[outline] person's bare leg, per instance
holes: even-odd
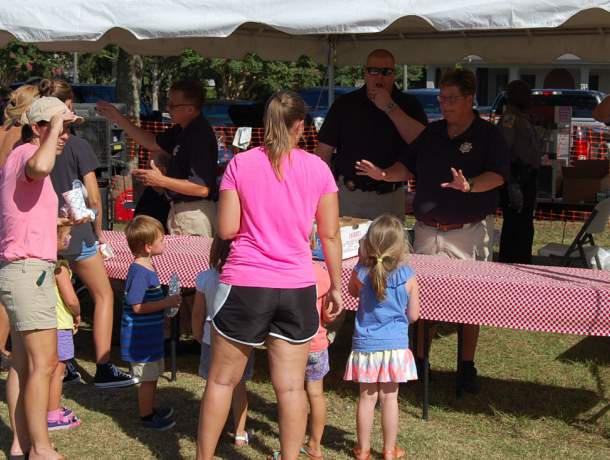
[[[63,383],[63,379],[66,366],[65,362],[59,362],[52,376],[49,394],[49,398],[48,407],[47,411],[50,412],[59,409],[61,404],[62,389]]]
[[[394,459],[393,455],[396,444],[399,418],[398,401],[398,383],[389,383],[379,383],[379,397],[381,406],[382,418],[382,427],[384,443],[383,452],[384,459],[387,458]],[[387,455],[389,451],[392,455]]]
[[[94,302],[93,334],[96,353],[96,363],[101,364],[109,362],[110,358],[113,321],[113,313],[114,301],[113,292],[103,264],[103,260],[99,251],[96,255],[80,261],[70,263],[73,270],[88,288]]]
[[[480,327],[477,325],[472,325],[466,324],[463,326],[464,336],[463,361],[474,361],[475,354],[477,345]]]
[[[200,407],[196,457],[200,460],[212,460],[223,427],[228,415],[234,388],[241,379],[252,347],[233,342],[219,335],[213,329],[212,338],[212,354],[208,378]]]
[[[155,393],[157,385],[157,380],[153,381],[144,381],[140,383],[138,390],[138,397],[139,411],[140,417],[145,417],[153,414],[154,409],[154,405]]]
[[[27,331],[19,333],[23,340],[28,359],[28,377],[21,394],[24,400],[27,427],[31,442],[31,448],[29,458],[33,460],[40,459],[51,460],[60,459],[61,455],[53,449],[48,435],[47,418],[47,411],[49,399],[49,392],[51,377],[57,365],[57,329],[52,329]]]
[[[326,423],[326,402],[323,387],[323,380],[309,381],[305,382],[306,390],[310,408],[309,419],[309,437],[307,445],[310,453],[316,456],[322,456],[321,443],[323,434]]]
[[[304,388],[304,377],[306,364],[310,346],[309,342],[302,344],[292,344],[284,340],[270,336],[267,340],[267,347],[271,378],[278,404],[278,410],[280,446],[282,460],[297,460],[305,435],[307,420],[307,400]]]
[[[360,383],[360,395],[357,408],[357,444],[362,453],[370,452],[371,444],[371,433],[374,420],[374,412],[378,397],[378,383]]]
[[[10,331],[10,325],[8,315],[4,306],[4,305],[0,304],[0,353],[9,356],[10,354],[6,348],[7,343]]]
[[[30,450],[31,445],[26,422],[26,418],[24,408],[22,394],[24,385],[28,377],[28,365],[27,356],[21,336],[17,332],[13,330],[12,335],[12,351],[11,367],[8,374],[6,390],[10,424],[13,431],[13,439],[10,451],[11,454],[16,455],[22,454]]]
[[[245,382],[240,381],[234,389],[231,404],[231,411],[234,423],[234,430],[235,436],[243,436],[246,432],[246,425],[248,405],[247,392]],[[236,439],[236,445],[245,444],[245,441],[240,441]]]

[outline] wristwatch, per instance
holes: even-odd
[[[386,115],[390,113],[396,106],[396,104],[394,101],[390,101],[387,105],[384,110],[384,112]]]
[[[469,185],[469,190],[467,191],[468,193],[472,192],[474,184],[474,181],[470,178],[471,179],[467,179],[467,181]]]

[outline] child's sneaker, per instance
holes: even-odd
[[[95,387],[100,388],[117,388],[130,386],[138,383],[139,379],[131,376],[131,375],[120,370],[114,364],[108,363],[103,364],[98,364],[94,380]]]
[[[69,417],[61,417],[56,420],[47,420],[48,427],[48,431],[54,431],[58,430],[71,429],[77,427],[81,424],[81,420],[77,417],[73,415]]]
[[[141,423],[144,428],[153,430],[158,431],[164,431],[173,428],[175,425],[175,421],[170,418],[164,419],[155,413],[149,419],[141,419]]]
[[[70,360],[66,362],[66,367],[63,380],[63,384],[67,385],[69,384],[80,383],[82,379],[81,373],[77,370],[74,360]]]
[[[170,408],[154,408],[153,411],[156,416],[162,419],[169,419],[174,413],[174,412],[173,408],[169,407]]]

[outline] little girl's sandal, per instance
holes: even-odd
[[[247,432],[242,433],[244,434],[236,434],[234,437],[234,445],[238,447],[248,446],[249,442],[249,437]]]
[[[364,451],[359,447],[354,447],[352,450],[353,457],[358,460],[371,460],[370,449],[365,451]]]
[[[406,456],[406,451],[399,446],[395,445],[394,449],[390,451],[384,451],[383,454],[384,458],[388,455],[392,455],[391,459],[398,459],[402,458]]]
[[[302,453],[306,455],[307,457],[308,458],[312,460],[324,460],[323,456],[321,455],[316,455],[311,452],[308,446],[303,446],[300,451]]]

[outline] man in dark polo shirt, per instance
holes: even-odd
[[[472,108],[476,85],[475,74],[466,70],[452,70],[441,78],[439,100],[444,119],[426,126],[402,113],[392,111],[388,114],[394,121],[406,142],[412,147],[399,161],[386,170],[366,161],[359,161],[356,166],[359,173],[380,180],[397,181],[415,178],[417,182],[414,204],[414,210],[417,221],[415,227],[415,252],[420,254],[441,255],[458,259],[483,259],[482,249],[488,236],[484,222],[486,215],[494,213],[498,205],[500,187],[508,178],[510,167],[508,148],[501,132],[496,126],[479,118]],[[464,348],[463,353],[464,391],[477,393],[480,387],[474,362],[479,327],[474,325],[464,325]],[[423,335],[420,327],[418,352],[420,369],[423,349]],[[388,99],[382,94],[373,101],[380,107],[388,106]]]
[[[355,162],[365,158],[383,168],[388,168],[398,160],[400,154],[408,147],[402,138],[388,113],[392,110],[402,111],[425,125],[427,121],[426,115],[418,100],[398,90],[394,84],[395,78],[395,63],[393,55],[387,50],[379,49],[369,53],[364,74],[366,85],[360,89],[342,96],[331,107],[318,136],[319,144],[315,152],[331,165],[331,157],[334,161],[333,169],[338,182],[341,215],[373,219],[382,213],[390,213],[404,219],[405,197],[402,180],[390,183],[356,175]],[[372,100],[378,92],[385,92],[392,100],[385,106],[376,106]],[[335,149],[337,154],[332,158]]]
[[[163,189],[171,203],[167,226],[171,234],[213,236],[214,221],[216,211],[217,187],[216,180],[218,153],[216,137],[211,127],[200,111],[205,98],[200,82],[192,80],[174,82],[170,89],[167,107],[175,126],[161,134],[156,135],[136,126],[119,112],[113,105],[100,101],[96,109],[104,116],[117,124],[137,143],[152,152],[154,156],[163,155],[170,156],[165,174],[158,168],[154,160],[151,160],[150,169],[136,169],[132,171],[137,180],[147,186]]]

